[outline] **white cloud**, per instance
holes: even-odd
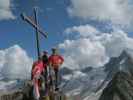
[[[80,34],[80,37],[92,37],[92,36],[100,33],[97,29],[89,25],[79,25],[81,26],[76,27],[78,26],[71,27],[73,28],[68,28],[65,30],[65,34],[70,35],[68,34],[78,33],[74,35]]]
[[[107,56],[112,57],[118,57],[121,53],[121,52],[127,48],[127,45],[125,45],[129,43],[127,43],[128,41],[127,42],[128,37],[127,34],[122,31],[115,31],[111,33],[105,33],[99,36],[98,39],[99,37],[98,41],[101,42],[106,49],[106,52]]]
[[[70,16],[75,16],[86,20],[90,19],[102,21],[110,21],[115,24],[125,24],[127,25],[132,23],[133,19],[133,12],[132,14],[133,3],[131,3],[131,0],[69,0],[71,1],[71,5],[67,8],[67,10]]]
[[[82,25],[84,26],[79,25],[81,26],[75,26],[71,28],[67,28],[65,31],[67,35],[69,31],[70,33],[69,35],[73,34],[76,32],[77,32],[79,36],[78,37],[80,37],[73,40],[68,40],[70,39],[65,40],[64,43],[59,44],[59,47],[65,51],[64,55],[65,57],[65,62],[64,66],[68,67],[72,69],[77,69],[89,66],[96,67],[102,66],[106,63],[108,62],[110,57],[117,57],[121,54],[123,50],[133,51],[132,44],[133,46],[133,39],[127,36],[127,34],[121,30],[114,30],[113,32],[109,33],[103,33],[98,30],[95,28],[91,26],[90,31],[88,27],[88,25]],[[99,32],[99,34],[94,34],[90,36],[92,29],[95,29],[96,32]],[[77,35],[75,36],[77,37]],[[132,53],[133,55],[133,52]]]
[[[67,66],[71,68],[71,69],[75,69],[76,67],[78,68],[82,67],[83,69],[83,67],[92,66],[96,67],[101,66],[106,63],[108,58],[106,57],[105,48],[98,42],[89,41],[91,40],[86,38],[82,39],[72,40],[67,40],[62,44],[60,44],[60,48],[61,48],[65,49],[66,53],[65,55],[65,59],[66,65],[63,66]]]
[[[5,52],[0,50],[0,70],[2,68],[5,62],[4,57],[5,59]]]
[[[12,12],[11,7],[12,3],[11,5],[11,0],[0,0],[0,20],[14,19],[15,19],[15,17]]]
[[[0,69],[1,73],[5,78],[14,79],[25,79],[30,77],[30,73],[32,64],[32,60],[22,48],[17,45],[13,46],[9,48],[4,50],[0,50],[0,63],[1,63],[0,67],[1,65]]]

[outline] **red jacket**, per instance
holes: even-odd
[[[64,61],[63,57],[59,55],[51,55],[49,58],[49,64],[52,65],[53,68],[58,69],[58,68]]]
[[[35,62],[34,61],[32,72],[32,78],[33,78],[38,75],[42,75],[41,74],[43,71],[47,66],[47,65],[43,63],[44,62],[40,60]]]

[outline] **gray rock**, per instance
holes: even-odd
[[[0,91],[0,100],[33,100],[32,95],[32,85],[30,81],[26,81],[24,87],[21,89],[20,89],[14,90],[16,89],[9,91]]]
[[[109,83],[105,89],[104,89],[102,94],[99,100],[133,100],[133,76],[130,75],[130,74],[123,72],[117,72],[115,76],[113,78]]]

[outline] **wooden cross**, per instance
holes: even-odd
[[[37,8],[34,8],[34,19],[32,19],[29,17],[25,15],[27,14],[23,13],[21,15],[22,19],[32,26],[34,29],[35,27],[36,33],[36,43],[37,51],[38,59],[40,59],[40,47],[39,36],[39,32],[43,37],[47,38],[47,33],[40,28],[38,24],[37,13]]]

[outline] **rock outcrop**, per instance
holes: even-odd
[[[25,84],[23,88],[21,89],[17,89],[16,91],[16,89],[9,91],[0,91],[0,100],[33,100],[32,96],[33,98],[32,93],[32,86],[30,81],[26,82],[25,83]]]
[[[133,76],[130,74],[123,72],[117,72],[113,78],[109,83],[105,89],[104,89],[102,94],[99,100],[133,100]]]

